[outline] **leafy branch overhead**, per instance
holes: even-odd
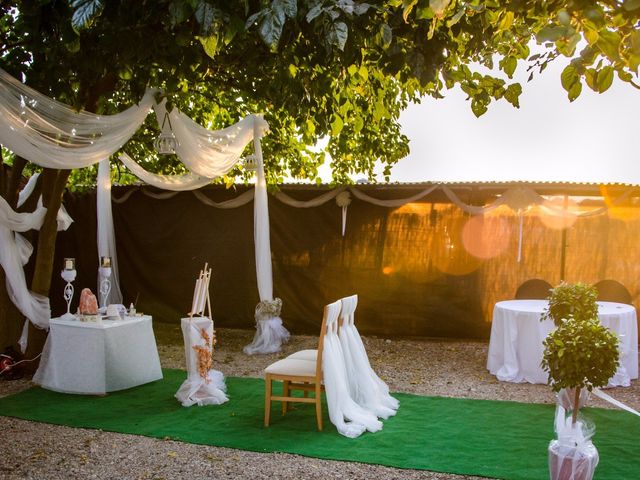
[[[350,173],[364,173],[372,179],[375,165],[381,163],[387,175],[394,164],[408,153],[408,139],[400,133],[399,116],[404,107],[426,95],[439,98],[456,85],[467,94],[474,115],[483,115],[493,101],[504,100],[518,108],[522,86],[511,79],[518,68],[528,68],[532,76],[562,55],[571,60],[558,82],[573,101],[586,85],[599,93],[608,90],[615,77],[637,87],[640,58],[640,0],[581,2],[569,1],[551,2],[455,0],[254,0],[231,2],[224,0],[158,0],[152,3],[117,0],[42,0],[38,2],[3,2],[0,6],[0,57],[4,68],[45,93],[79,108],[90,106],[102,112],[115,112],[138,100],[148,85],[162,88],[172,103],[206,126],[224,127],[249,113],[264,112],[272,130],[266,141],[269,182],[276,183],[287,175],[315,179],[327,152],[331,157],[334,181],[348,181]],[[152,123],[124,148],[148,161],[147,169],[167,173],[179,168],[177,161],[152,157],[149,140],[156,133]],[[532,56],[529,48],[533,40],[541,44],[544,50]],[[323,138],[329,143],[322,152],[316,146]]]

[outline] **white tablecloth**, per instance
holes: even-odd
[[[540,321],[541,314],[548,304],[547,300],[513,300],[495,303],[487,364],[487,369],[501,381],[539,383],[547,383],[548,375],[540,366],[544,350],[542,342],[555,327],[551,320]],[[598,316],[602,324],[620,336],[620,366],[617,372],[609,381],[609,386],[630,386],[630,379],[638,379],[638,340],[636,312],[634,306],[609,302],[598,302],[599,309]]]
[[[75,320],[63,320],[55,318],[51,320],[49,334],[43,350],[39,368],[32,381],[48,389],[66,393],[89,394],[100,394],[129,388],[153,381],[161,379],[162,373],[150,316],[127,317],[123,320],[104,320],[100,323],[82,322]]]

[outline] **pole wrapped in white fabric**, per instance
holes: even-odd
[[[0,69],[0,144],[29,161],[43,167],[59,169],[70,169],[87,167],[109,157],[124,145],[144,121],[154,101],[155,90],[148,90],[138,105],[133,106],[115,115],[98,115],[84,111],[79,112],[28,87]]]
[[[344,353],[348,385],[350,394],[356,403],[367,410],[372,412],[378,417],[386,419],[396,414],[399,404],[398,400],[390,395],[388,386],[379,377],[371,367],[363,342],[354,322],[354,313],[356,309],[358,298],[356,294],[342,299],[341,324],[339,331],[339,339]]]
[[[97,234],[98,260],[102,257],[111,257],[111,262],[110,289],[104,300],[104,306],[111,304],[123,304],[123,298],[120,287],[119,278],[116,244],[111,201],[111,189],[110,166],[109,159],[104,159],[99,163],[97,183]],[[98,287],[104,281],[103,270],[99,268],[98,273]]]
[[[273,353],[280,350],[283,343],[288,341],[290,334],[283,325],[280,317],[281,301],[273,299],[273,288],[269,224],[268,198],[260,138],[264,132],[264,120],[254,115],[254,147],[257,164],[257,175],[255,187],[254,208],[254,232],[256,273],[260,302],[256,308],[256,333],[252,342],[243,349],[246,354]],[[277,307],[277,312],[270,310]]]

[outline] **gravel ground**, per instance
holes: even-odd
[[[321,479],[423,479],[444,480],[479,479],[475,477],[412,470],[405,470],[366,464],[323,460],[288,454],[264,454],[225,448],[203,446],[115,433],[42,424],[4,417],[0,417],[0,441],[4,451],[0,457],[0,479],[172,479],[184,478],[197,479],[298,479],[302,478]],[[403,339],[388,339],[369,337],[364,339],[373,367],[388,384],[392,391],[465,398],[509,400],[534,403],[554,403],[554,397],[548,386],[499,382],[486,371],[487,342],[419,338]],[[254,332],[245,330],[218,329],[218,343],[214,357],[215,367],[228,376],[262,377],[264,368],[277,359],[304,348],[314,348],[317,340],[310,336],[294,336],[280,354],[249,356],[242,354],[242,347],[251,341]],[[169,368],[184,368],[184,353],[179,325],[155,324],[155,329],[162,366]],[[640,382],[634,381],[631,387],[607,390],[610,395],[636,409],[640,409]],[[0,396],[6,396],[29,387],[32,383],[26,380],[0,381]],[[590,405],[608,408],[607,404],[595,398]]]

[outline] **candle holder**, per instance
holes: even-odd
[[[64,263],[65,268],[61,272],[61,278],[66,281],[63,293],[63,296],[67,304],[67,312],[59,318],[63,320],[75,320],[77,317],[70,312],[70,306],[74,293],[74,288],[72,284],[76,277],[75,262],[74,258],[65,258]]]
[[[110,276],[112,272],[110,267],[101,266],[99,269],[99,274],[101,279],[99,287],[100,299],[100,309],[101,313],[106,312],[107,304],[108,299],[111,288]]]

